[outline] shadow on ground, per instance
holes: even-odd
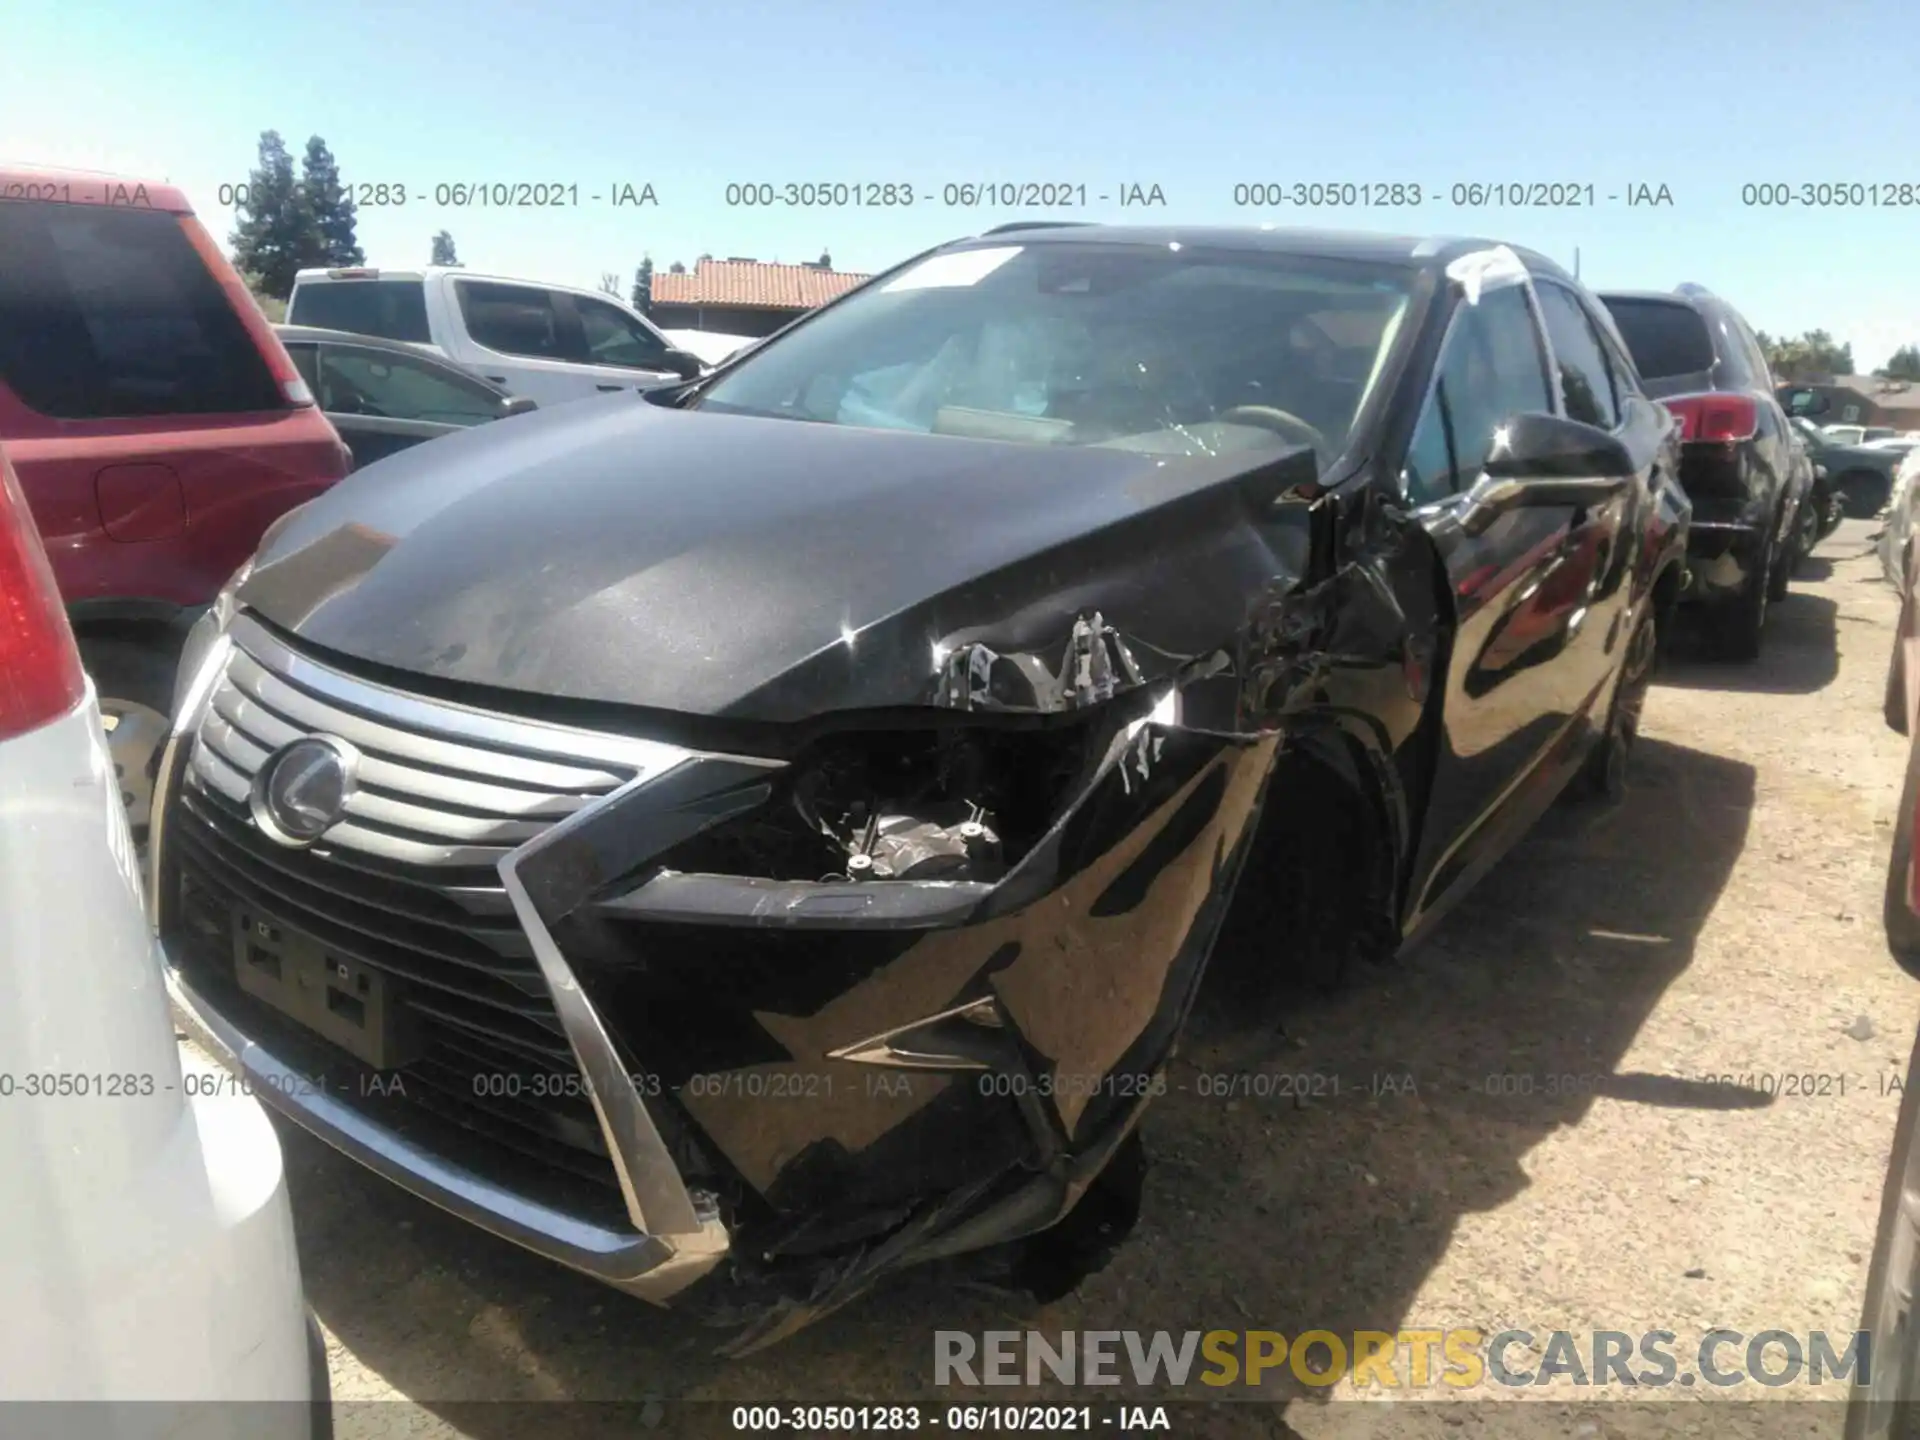
[[[1812,694],[1826,687],[1838,676],[1839,663],[1837,639],[1838,605],[1830,597],[1801,592],[1769,607],[1759,661],[1739,662],[1716,658],[1711,651],[1704,612],[1682,607],[1654,683],[1688,689],[1771,694]]]
[[[286,1135],[301,1251],[312,1306],[362,1365],[475,1440],[527,1435],[528,1408],[460,1402],[563,1399],[666,1403],[670,1420],[685,1399],[736,1402],[1086,1402],[1088,1392],[935,1389],[934,1330],[1039,1330],[1394,1329],[1463,1216],[1498,1206],[1527,1186],[1524,1157],[1555,1128],[1583,1123],[1597,1093],[1645,1104],[1698,1107],[1738,1103],[1670,1076],[1617,1074],[1618,1062],[1664,990],[1690,962],[1696,938],[1743,844],[1756,785],[1750,766],[1649,738],[1635,752],[1632,796],[1621,806],[1559,805],[1413,957],[1366,971],[1333,999],[1286,995],[1278,1012],[1192,1046],[1146,1124],[1152,1166],[1141,1225],[1109,1269],[1045,1310],[995,1295],[903,1277],[773,1349],[732,1363],[712,1355],[720,1338],[487,1237],[396,1190],[299,1133]],[[1290,1434],[1271,1406],[1235,1405],[1207,1416],[1182,1412],[1182,1434]],[[634,1434],[634,1412],[552,1408],[543,1434]],[[1761,661],[1765,671],[1795,663],[1785,644]]]

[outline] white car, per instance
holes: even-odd
[[[1920,516],[1916,514],[1916,504],[1920,499],[1916,484],[1920,479],[1920,449],[1910,449],[1901,461],[1894,475],[1888,504],[1882,516],[1883,527],[1875,543],[1885,578],[1898,589],[1904,590],[1906,582],[1906,551]]]
[[[694,377],[749,342],[749,337],[684,331],[664,332],[612,295],[544,283],[475,273],[462,267],[428,267],[406,270],[359,267],[299,270],[286,312],[286,324],[371,335],[429,346],[493,384],[546,406],[603,392],[642,390]]]
[[[325,1359],[305,1307],[280,1147],[262,1106],[209,1064],[184,1057],[178,1045],[128,826],[93,689],[83,669],[40,539],[5,455],[0,455],[0,986],[0,1320],[0,1401],[144,1402],[108,1411],[52,1412],[63,1435],[91,1415],[118,1437],[311,1437],[330,1428]],[[27,1417],[0,1404],[0,1434]]]

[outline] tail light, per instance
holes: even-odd
[[[12,738],[69,712],[86,694],[86,681],[81,661],[39,532],[8,462],[0,455],[0,739]]]
[[[213,239],[193,215],[181,215],[180,220],[183,230],[202,262],[220,285],[255,345],[290,409],[314,406],[314,397],[281,341],[238,273],[222,254]]]
[[[1733,443],[1751,439],[1758,433],[1758,404],[1752,397],[1736,394],[1708,393],[1669,398],[1662,402],[1681,423],[1681,439],[1686,442]]]

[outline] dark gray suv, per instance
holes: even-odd
[[[1710,606],[1709,622],[1716,645],[1728,659],[1752,659],[1758,656],[1769,601],[1784,599],[1792,571],[1820,539],[1820,509],[1807,501],[1814,483],[1813,466],[1775,395],[1768,362],[1751,329],[1730,303],[1697,285],[1682,285],[1672,292],[1616,292],[1600,294],[1631,352],[1648,394],[1663,403],[1681,424],[1681,482],[1694,506],[1689,555],[1690,582],[1684,598]]]

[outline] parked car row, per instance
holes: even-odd
[[[599,297],[448,271],[302,272],[285,328],[269,329],[178,193],[153,186],[154,209],[0,201],[0,349],[0,426],[88,659],[145,646],[143,754],[110,737],[122,793],[148,842],[150,903],[171,997],[196,1034],[288,1117],[421,1197],[616,1288],[735,1328],[735,1350],[773,1342],[902,1268],[966,1256],[1039,1293],[1058,1293],[1103,1264],[1138,1216],[1144,1158],[1138,1130],[1228,919],[1288,942],[1252,950],[1329,983],[1354,959],[1414,947],[1561,795],[1619,799],[1662,638],[1694,604],[1727,657],[1747,660],[1822,524],[1813,471],[1744,319],[1704,289],[1597,296],[1547,257],[1494,241],[1021,223],[921,253],[712,370],[657,349]],[[584,379],[609,395],[529,394]]]
[[[1820,428],[1801,408],[1821,404],[1823,399],[1809,389],[1784,387],[1785,401],[1794,412],[1793,424],[1810,456],[1826,473],[1826,479],[1844,514],[1855,518],[1871,518],[1889,502],[1894,474],[1911,447],[1869,443],[1845,443],[1834,435],[1834,427]]]
[[[679,331],[671,338],[611,295],[473,273],[460,266],[398,271],[358,267],[299,270],[287,308],[288,323],[429,346],[502,389],[543,404],[691,379],[748,342],[748,338]]]

